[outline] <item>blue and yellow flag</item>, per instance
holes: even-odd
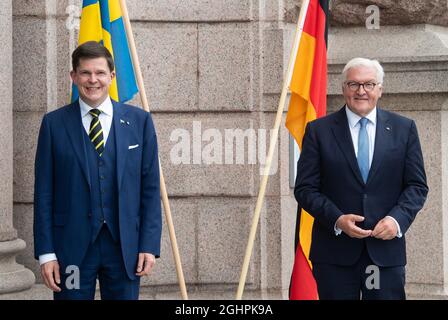
[[[127,41],[119,0],[83,0],[83,4],[80,25],[78,46],[89,41],[95,41],[104,45],[111,53],[114,59],[116,75],[111,84],[109,94],[112,99],[121,102],[125,102],[132,99],[134,95],[138,92],[134,71]],[[73,85],[72,92],[72,102],[78,99],[78,94],[77,87]]]

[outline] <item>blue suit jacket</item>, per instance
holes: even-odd
[[[84,129],[81,119],[79,103],[76,102],[44,115],[40,129],[35,164],[34,226],[35,256],[55,252],[62,268],[71,265],[80,266],[89,245],[92,228],[91,218],[90,179],[84,140]],[[113,101],[113,121],[116,131],[116,161],[118,196],[120,241],[127,274],[131,279],[135,279],[136,265],[139,252],[153,253],[157,258],[160,253],[161,223],[161,213],[159,179],[159,167],[156,134],[150,114],[138,108]],[[128,149],[132,145],[139,145],[135,148]]]
[[[385,241],[370,237],[363,240],[351,238],[344,233],[335,236],[334,225],[339,216],[350,213],[364,216],[365,220],[359,224],[360,228],[373,230],[378,221],[388,215],[396,219],[404,235],[419,211],[423,207],[428,191],[421,148],[415,124],[412,120],[377,108],[377,123],[374,154],[367,182],[363,182],[355,154],[345,109],[308,123],[304,137],[301,156],[298,162],[295,196],[300,206],[315,218],[312,235],[310,258],[314,263],[324,263],[340,265],[351,265],[356,263],[365,245],[373,262],[379,266],[397,266],[406,265],[405,237]]]

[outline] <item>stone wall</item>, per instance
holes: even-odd
[[[187,287],[191,291],[199,294],[212,290],[218,296],[232,298],[236,291],[258,190],[260,171],[258,156],[255,164],[249,161],[247,140],[243,147],[245,155],[241,164],[235,153],[225,165],[225,139],[227,130],[253,130],[261,147],[251,145],[257,151],[267,153],[268,144],[261,140],[264,130],[272,127],[282,82],[282,76],[288,56],[292,26],[282,26],[285,8],[277,1],[251,1],[231,0],[224,2],[199,0],[186,2],[178,0],[162,1],[145,1],[129,0],[128,5],[150,105],[158,134],[161,161],[164,171]],[[68,99],[69,85],[70,55],[77,42],[77,30],[66,28],[72,21],[68,15],[81,7],[81,1],[34,1],[16,0],[13,7],[14,43],[14,126],[26,128],[25,132],[14,131],[14,224],[29,246],[19,259],[39,276],[38,265],[33,256],[32,225],[33,191],[33,166],[38,131],[43,114],[65,104]],[[247,279],[247,292],[272,292],[278,297],[286,294],[292,265],[295,212],[295,203],[289,188],[288,156],[289,140],[286,130],[282,129],[280,148],[285,157],[276,156],[275,163],[279,169],[271,177]],[[151,297],[180,297],[167,228],[163,226],[162,257],[158,260],[152,276],[143,281]],[[181,164],[173,163],[171,152],[176,143],[171,136],[180,130],[185,130],[191,139],[189,160]],[[201,155],[211,141],[206,132],[213,132],[222,136],[222,157],[209,164]],[[140,104],[137,96],[132,103]],[[265,140],[269,141],[269,131]]]
[[[448,26],[448,4],[446,0],[415,0],[411,1],[403,0],[373,0],[369,1],[363,0],[331,0],[331,24],[334,26],[356,26],[365,25],[366,18],[370,13],[366,13],[366,8],[371,5],[378,6],[381,16],[381,25],[402,25],[425,24]]]
[[[260,160],[253,163],[248,160],[247,141],[243,163],[237,163],[236,155],[225,165],[225,145],[221,156],[207,162],[207,148],[220,139],[224,145],[226,131],[253,129],[259,142],[263,129],[272,128],[291,45],[291,41],[300,6],[298,0],[197,0],[185,1],[127,0],[150,105],[157,130],[161,156],[188,292],[195,298],[231,298],[235,295],[260,181]],[[446,147],[447,51],[446,4],[441,1],[333,1],[328,51],[329,59],[329,112],[342,106],[339,74],[344,63],[356,55],[378,58],[385,68],[385,93],[380,105],[415,119],[421,138],[430,188],[428,203],[408,233],[408,294],[412,297],[444,297],[446,292],[446,208],[443,190],[446,186]],[[12,9],[13,21],[13,66],[14,168],[13,222],[19,236],[28,243],[19,260],[39,276],[38,265],[33,256],[32,227],[33,201],[33,165],[38,131],[43,114],[68,102],[70,55],[76,45],[77,31],[69,26],[76,20],[82,0],[14,0]],[[289,186],[289,136],[282,125],[276,162],[278,170],[270,177],[247,280],[245,297],[286,298],[292,265],[296,205]],[[161,256],[151,276],[143,281],[147,298],[180,298],[167,229],[164,224]],[[190,138],[189,158],[182,164],[175,164],[172,153],[180,131]],[[365,8],[372,3],[380,8],[380,30],[365,29]],[[267,144],[262,145],[266,154]],[[133,102],[139,104],[138,96]]]

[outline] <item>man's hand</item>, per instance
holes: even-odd
[[[43,278],[45,285],[53,291],[56,292],[60,292],[61,288],[57,286],[57,284],[59,285],[61,281],[60,280],[60,276],[59,265],[57,260],[53,260],[41,265],[41,274]]]
[[[136,275],[139,276],[149,275],[155,263],[155,257],[153,254],[147,253],[139,253],[138,259],[137,270]]]
[[[398,232],[397,226],[393,219],[389,217],[385,217],[379,221],[372,232],[371,236],[372,236],[378,239],[386,240],[390,240],[396,237]]]
[[[341,216],[340,216],[336,222],[336,226],[349,236],[353,238],[358,238],[360,239],[365,238],[371,235],[372,231],[373,230],[365,230],[356,226],[355,222],[360,222],[364,220],[364,217],[362,216],[357,215],[353,214],[345,214]]]

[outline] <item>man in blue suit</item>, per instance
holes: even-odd
[[[337,112],[309,123],[303,139],[303,149],[298,162],[295,196],[300,206],[314,217],[310,258],[313,264],[313,273],[316,280],[320,299],[400,299],[405,299],[405,266],[406,262],[405,233],[424,204],[428,191],[421,148],[414,121],[376,107],[382,93],[383,69],[378,61],[361,58],[355,58],[347,63],[343,71],[344,82],[342,88],[346,104]]]
[[[112,56],[106,48],[95,42],[87,42],[73,51],[71,77],[79,92],[79,100],[44,116],[40,130],[35,163],[34,233],[35,257],[39,259],[43,280],[48,287],[53,290],[55,299],[94,299],[96,283],[98,278],[102,299],[138,299],[140,277],[149,274],[160,253],[161,221],[158,151],[155,131],[150,114],[138,108],[112,101],[109,96],[109,88],[115,75]]]

